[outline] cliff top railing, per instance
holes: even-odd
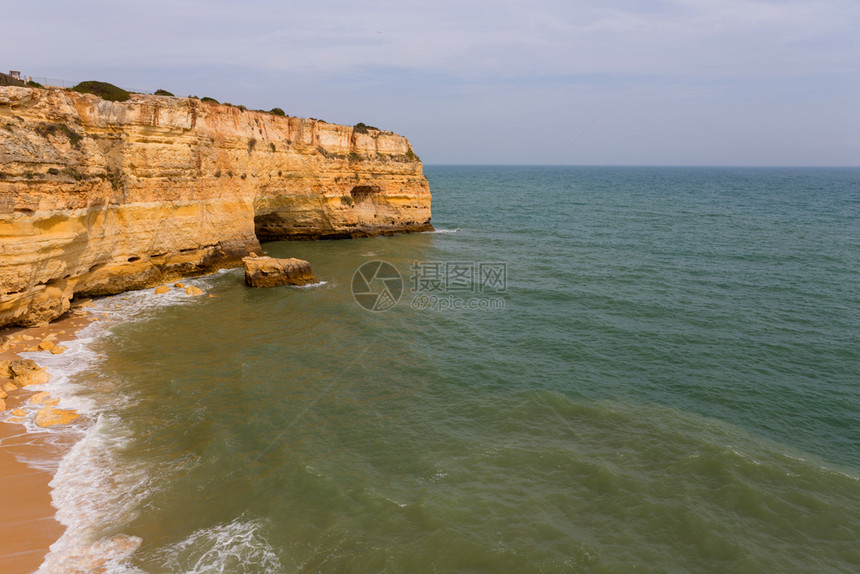
[[[22,79],[34,81],[46,87],[56,87],[66,89],[71,89],[81,82],[47,77],[27,76],[22,76]],[[129,92],[141,94],[153,94],[155,90],[148,90],[129,88],[122,88]]]

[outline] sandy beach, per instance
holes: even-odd
[[[0,570],[6,574],[31,573],[39,567],[53,542],[59,538],[64,529],[55,518],[56,509],[52,506],[50,482],[53,476],[49,471],[33,467],[22,461],[40,460],[40,466],[50,466],[50,461],[57,462],[72,445],[72,440],[47,442],[41,435],[27,432],[26,427],[18,421],[14,411],[35,397],[50,402],[58,397],[39,397],[43,392],[38,384],[6,391],[5,410],[0,411],[0,489],[5,494],[0,505]],[[77,331],[91,321],[88,317],[71,315],[43,327],[9,329],[0,331],[0,341],[12,339],[8,349],[0,350],[0,362],[21,360],[20,354],[47,339],[56,345],[72,339]],[[0,378],[0,388],[13,381],[6,378]]]

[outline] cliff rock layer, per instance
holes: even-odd
[[[155,285],[179,277],[240,265],[242,256],[259,250],[259,240],[345,238],[431,229],[431,197],[422,166],[404,137],[388,132],[335,125],[316,120],[280,116],[192,99],[138,95],[125,102],[110,102],[94,96],[56,89],[0,87],[0,325],[32,325],[56,318],[68,309],[71,297],[102,295]]]

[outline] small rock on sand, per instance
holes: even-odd
[[[39,349],[45,351],[51,351],[56,345],[51,341],[47,339],[44,339],[38,346]]]
[[[41,367],[31,359],[11,361],[10,368],[14,377],[14,383],[19,386],[25,386],[42,384],[50,381],[50,375]]]
[[[36,425],[42,427],[47,427],[59,424],[67,424],[79,417],[78,413],[72,410],[58,409],[52,406],[44,406],[36,413]]]
[[[162,284],[155,289],[155,294],[159,294],[168,293],[170,290],[170,288],[163,284]]]
[[[62,354],[66,349],[65,347],[60,345],[55,345],[50,351],[51,353],[56,355],[58,354]]]

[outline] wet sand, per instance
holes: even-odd
[[[58,539],[64,529],[54,518],[55,510],[51,505],[51,497],[49,483],[52,477],[50,473],[32,468],[18,460],[16,456],[37,457],[42,458],[54,454],[50,450],[33,443],[21,425],[10,423],[0,423],[0,492],[4,493],[0,509],[0,571],[9,574],[33,572],[38,568],[52,543]]]
[[[51,545],[65,530],[55,518],[56,509],[51,505],[50,472],[29,466],[22,460],[58,461],[72,445],[71,441],[67,444],[47,443],[39,435],[28,433],[22,424],[8,421],[13,416],[11,412],[41,390],[37,384],[8,392],[5,411],[0,412],[0,488],[3,495],[0,504],[0,572],[7,574],[25,574],[34,572],[41,564]],[[47,326],[23,329],[0,330],[0,337],[25,335],[33,338],[21,342],[0,353],[0,361],[20,359],[19,353],[53,335],[53,342],[59,344],[72,339],[77,331],[90,322],[86,316],[69,316]],[[1,386],[9,379],[0,379]]]

